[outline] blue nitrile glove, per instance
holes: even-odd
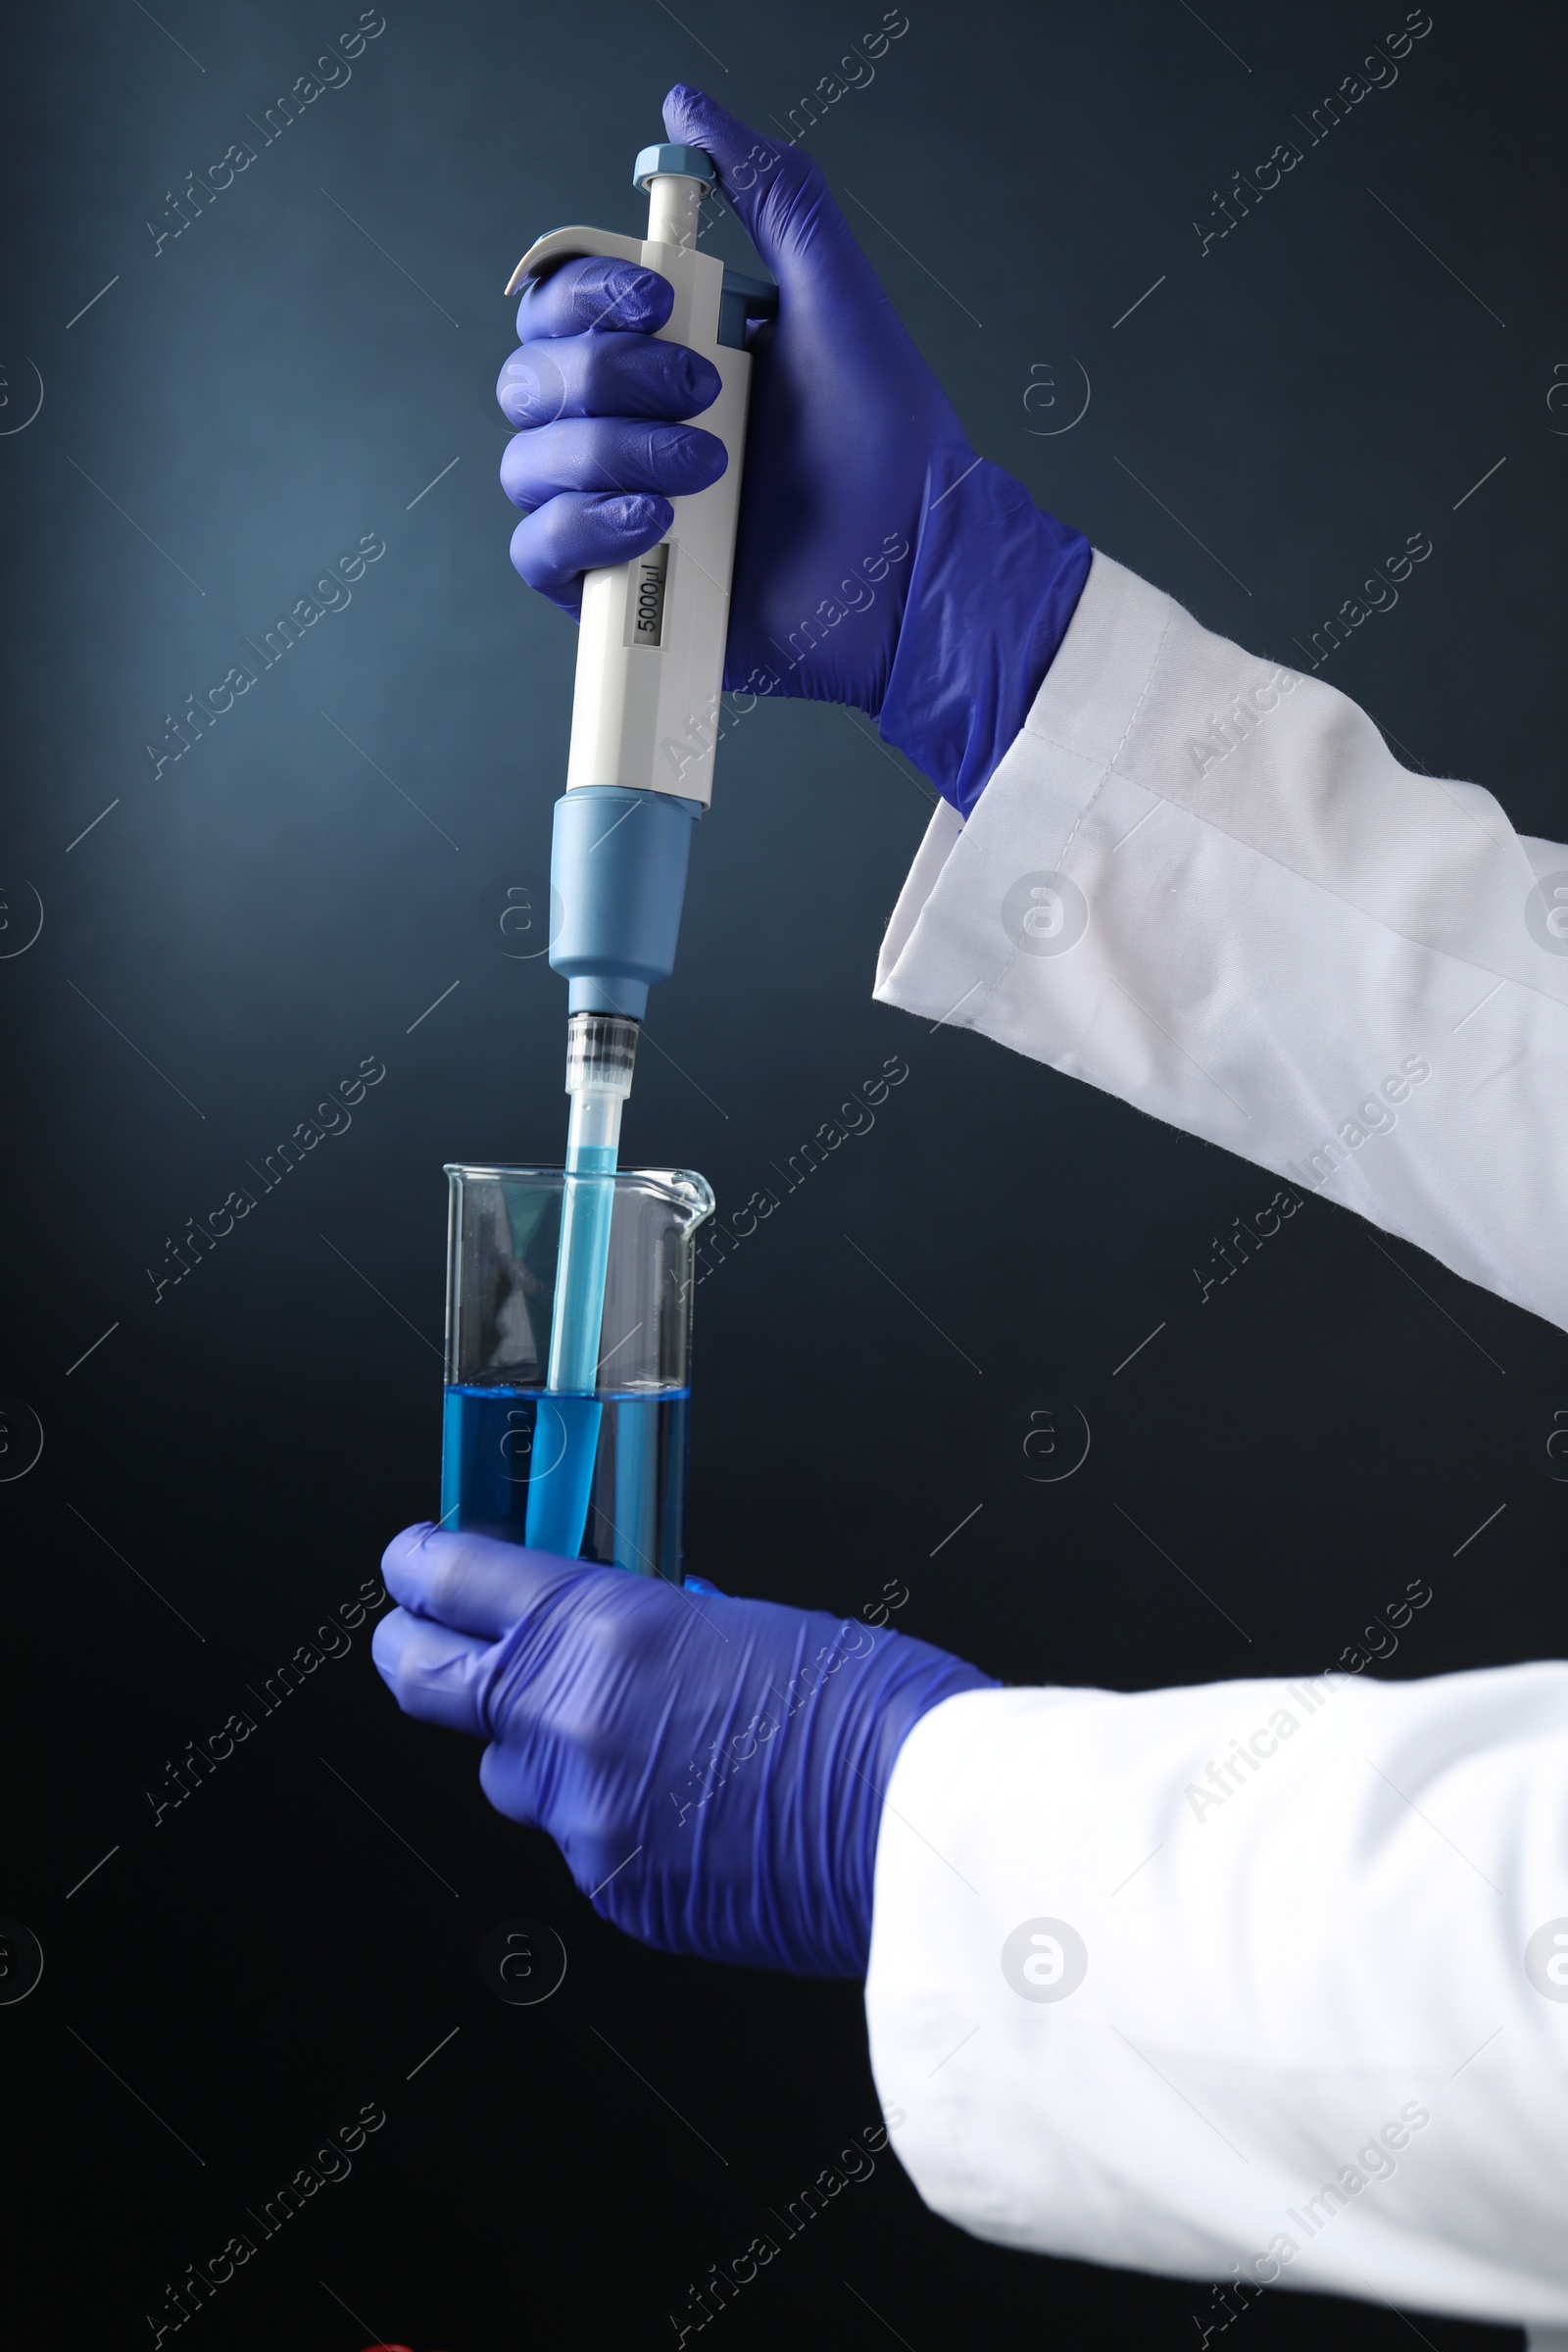
[[[700,91],[677,83],[663,106],[668,136],[710,154],[723,191],[780,287],[777,324],[754,332],[754,376],[724,685],[732,691],[770,692],[856,705],[966,814],[1021,725],[1070,620],[1091,564],[1089,542],[1037,508],[1021,484],[971,451],[956,413],[895,314],[814,162],[798,149],[754,133]],[[583,569],[629,560],[656,544],[671,524],[669,497],[706,488],[724,468],[722,444],[687,419],[712,403],[717,374],[698,354],[649,338],[671,313],[668,281],[632,264],[581,259],[525,290],[516,317],[522,347],[502,371],[497,397],[518,432],[503,458],[502,484],[527,514],[513,536],[512,559],[524,580],[576,615]]]
[[[562,1558],[490,1539],[416,1526],[392,1541],[381,1563],[388,1590],[403,1605],[375,1627],[374,1662],[405,1712],[487,1739],[480,1783],[497,1810],[551,1834],[594,1908],[631,1936],[664,1950],[805,1975],[862,1977],[869,1949],[875,1854],[884,1792],[902,1742],[918,1718],[952,1694],[997,1686],[965,1662],[899,1633]]]

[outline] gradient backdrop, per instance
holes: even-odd
[[[10,564],[1,985],[8,1118],[1,1512],[6,1636],[3,1997],[44,1976],[0,2021],[12,2186],[3,2331],[13,2344],[150,2344],[170,2286],[244,2230],[258,2247],[179,2337],[223,2350],[674,2343],[669,2315],[877,2119],[858,1987],[727,1973],[641,1951],[592,1916],[549,1844],[489,1811],[463,1740],[402,1720],[372,1671],[361,1606],[390,1534],[436,1507],[446,1159],[559,1157],[564,988],[499,917],[543,871],[567,743],[574,630],[511,574],[493,379],[514,339],[501,286],[527,242],[560,221],[640,225],[628,169],[673,78],[702,80],[770,135],[883,20],[875,5],[532,7],[391,0],[362,44],[355,7],[106,3],[31,12],[10,34],[1,475]],[[734,1210],[896,1055],[909,1075],[699,1291],[690,1565],[727,1588],[858,1613],[905,1592],[894,1621],[1008,1678],[1139,1686],[1321,1667],[1416,1575],[1434,1593],[1380,1671],[1420,1675],[1561,1652],[1567,1498],[1545,1442],[1568,1388],[1565,1339],[1316,1199],[1204,1296],[1226,1235],[1269,1202],[1276,1180],[981,1040],[871,1004],[876,943],[930,809],[925,782],[842,710],[761,707],[727,741],[696,849],[677,976],[658,993],[625,1136],[626,1162],[693,1164]],[[1487,784],[1520,828],[1563,839],[1562,489],[1568,447],[1559,11],[1442,4],[1390,81],[1313,144],[1309,118],[1404,8],[908,3],[908,24],[808,138],[979,448],[1211,626],[1286,662],[1379,561],[1424,531],[1434,554],[1332,663],[1411,763]],[[730,2345],[1192,2345],[1207,2289],[1004,2254],[929,2216],[895,2160],[896,2138],[712,2325]],[[1250,2345],[1408,2345],[1398,2314],[1272,2293],[1240,2321]],[[477,1967],[488,1932],[521,1917],[555,1929],[569,1967],[546,2004],[503,2004]],[[270,669],[246,652],[342,557],[385,548]],[[267,1154],[363,1069],[380,1070],[297,1169],[264,1192]],[[1292,138],[1303,162],[1221,241],[1223,190]],[[175,760],[179,711],[248,658],[258,681]],[[1071,1477],[1026,1476],[1031,1411],[1081,1437],[1092,1442]],[[321,2186],[270,2238],[245,2220],[302,2170]],[[342,65],[284,129],[267,112],[337,43]],[[241,1187],[257,1203],[215,1247],[179,1243]],[[179,1805],[170,1771],[196,1741],[216,1759]],[[305,1682],[264,1714],[267,1679],[303,1648]],[[1429,2346],[1519,2340],[1421,2318]]]

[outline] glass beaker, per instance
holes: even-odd
[[[548,1167],[449,1165],[449,1228],[441,1523],[680,1582],[683,1577],[691,1331],[696,1229],[713,1211],[713,1196],[704,1177],[681,1169],[577,1175]],[[593,1389],[568,1395],[547,1387],[563,1207],[567,1186],[609,1195],[609,1237],[603,1312]]]

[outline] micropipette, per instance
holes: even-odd
[[[508,296],[568,260],[593,255],[639,264],[670,281],[674,307],[660,336],[697,350],[714,366],[723,387],[700,423],[725,444],[727,468],[710,489],[672,500],[672,525],[662,542],[632,562],[588,571],[584,579],[566,788],[554,812],[550,964],[568,979],[566,1088],[570,1111],[547,1382],[565,1429],[566,1454],[553,1477],[529,1485],[525,1540],[532,1545],[576,1557],[583,1539],[602,1413],[596,1393],[613,1187],[598,1180],[615,1171],[621,1120],[650,985],[672,971],[694,824],[710,801],[751,367],[744,345],[747,320],[774,315],[778,290],[697,250],[702,197],[716,184],[712,161],[698,147],[662,143],[637,155],[633,184],[649,193],[648,235],[640,239],[585,227],[558,229],[532,244],[508,282]]]

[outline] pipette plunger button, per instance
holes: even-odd
[[[716,187],[716,172],[710,157],[702,149],[688,144],[663,143],[647,146],[638,153],[634,166],[634,186],[646,192],[650,179],[657,175],[677,174],[699,179],[709,188]]]

